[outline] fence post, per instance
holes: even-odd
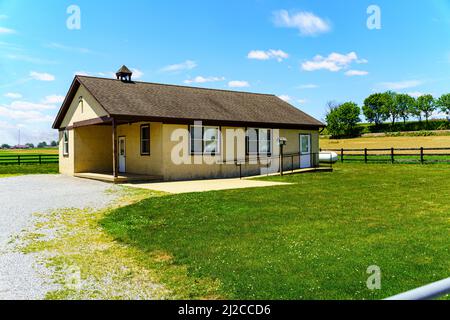
[[[18,155],[18,165],[22,164],[21,163],[21,159],[19,158],[22,156]]]
[[[420,149],[420,158],[421,164],[424,164],[424,149],[422,146]]]
[[[391,148],[391,162],[393,165],[394,161],[394,148]]]
[[[344,150],[345,149],[341,148],[341,163],[345,162],[344,161]]]
[[[43,156],[39,155],[39,164],[42,164],[42,160],[41,157]]]
[[[366,147],[364,150],[364,158],[366,165],[368,161],[368,157],[367,159],[368,155],[367,153],[368,151]]]

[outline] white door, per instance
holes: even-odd
[[[118,145],[119,157],[119,172],[121,173],[125,173],[126,171],[126,138],[124,137],[119,137],[119,142],[118,140],[119,147]]]
[[[301,134],[300,137],[300,150],[301,168],[310,168],[311,166],[311,136],[308,134]]]

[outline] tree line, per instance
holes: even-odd
[[[24,146],[28,148],[42,148],[53,147],[57,147],[58,145],[59,144],[55,141],[51,141],[49,145],[47,142],[43,141],[44,142],[39,142],[36,147],[33,143],[26,143]],[[2,144],[0,147],[0,148],[5,149],[10,149],[14,146],[10,146],[9,144]]]
[[[340,104],[329,102],[327,116],[326,114],[327,129],[330,135],[334,137],[346,137],[358,135],[358,125],[361,121],[361,111],[367,121],[377,127],[389,120],[393,128],[400,119],[405,125],[408,118],[418,118],[420,123],[425,118],[427,126],[429,118],[435,110],[440,110],[448,116],[450,116],[450,94],[444,94],[439,98],[435,99],[432,95],[425,95],[415,98],[407,94],[402,94],[389,91],[382,93],[376,93],[371,95],[364,100],[364,104],[361,109],[355,102],[347,102]]]

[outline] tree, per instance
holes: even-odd
[[[361,121],[360,117],[361,109],[355,103],[351,102],[347,102],[341,105],[329,105],[330,109],[326,116],[327,128],[332,137],[340,137],[351,136],[357,133],[357,124]]]
[[[6,144],[2,144],[1,147],[3,149],[10,149],[10,145]]]
[[[58,145],[56,141],[52,141],[50,145],[53,147],[56,147]]]
[[[366,119],[371,123],[375,123],[376,126],[380,124],[389,117],[389,113],[386,107],[386,95],[381,93],[377,93],[371,95],[365,99],[363,109],[363,113]]]
[[[34,144],[32,143],[26,143],[25,146],[27,146],[29,148],[34,148]]]
[[[46,148],[48,146],[46,142],[44,141],[45,142],[41,142],[36,146],[39,148]]]
[[[414,109],[415,107],[415,99],[407,94],[397,94],[395,98],[395,101],[397,105],[399,115],[403,120],[403,121],[405,125],[407,119]]]
[[[441,111],[445,113],[450,121],[450,94],[443,94],[437,101],[437,105],[440,107]]]
[[[396,93],[391,91],[388,91],[384,93],[383,94],[385,102],[385,108],[387,113],[388,113],[392,120],[392,126],[394,126],[396,120],[399,116],[399,112],[400,114],[396,100],[397,95]]]
[[[420,111],[423,112],[427,123],[429,118],[436,109],[436,102],[432,95],[427,94],[429,95],[424,95],[419,97],[417,100],[417,106]]]
[[[410,115],[417,117],[420,123],[422,120],[422,113],[420,109],[419,110],[418,99],[416,98],[412,98],[414,99],[414,103],[415,104],[411,105],[410,111]]]

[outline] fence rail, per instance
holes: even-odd
[[[12,155],[0,155],[0,165],[16,165],[39,164],[55,164],[59,162],[59,156],[56,154],[24,154],[18,155],[14,154]]]
[[[321,151],[328,152],[335,152],[338,154],[340,162],[353,162],[376,163],[419,163],[423,164],[430,163],[446,163],[450,164],[450,148],[446,148],[442,147],[438,148],[428,148],[422,147],[420,148],[380,148],[348,149],[321,149]]]

